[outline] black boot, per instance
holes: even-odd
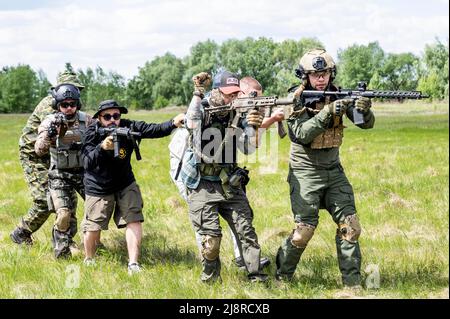
[[[33,243],[33,241],[31,237],[31,232],[21,227],[16,227],[12,233],[10,235],[11,240],[15,243],[17,244],[21,244],[24,243],[27,245],[32,245]]]
[[[54,253],[56,258],[68,258],[72,256],[70,248],[70,241],[71,243],[70,235],[68,231],[64,232],[59,231],[55,228],[53,228],[52,235],[52,242],[54,249]]]

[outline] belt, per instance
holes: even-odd
[[[219,176],[222,169],[224,169],[228,172],[231,171],[235,164],[222,165],[214,164],[207,164],[201,163],[199,169],[200,169],[200,173],[204,176]]]

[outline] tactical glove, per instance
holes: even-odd
[[[341,116],[346,113],[346,109],[350,106],[354,104],[354,103],[353,99],[340,99],[342,100],[337,100],[329,104],[325,105],[324,109],[329,113],[336,116]]]
[[[56,125],[52,124],[48,127],[47,134],[50,139],[56,138],[55,137],[57,136],[58,132]]]
[[[247,121],[248,124],[254,127],[260,127],[262,123],[264,118],[264,114],[261,112],[257,110],[250,110],[247,115],[246,117]]]
[[[356,109],[364,114],[367,114],[369,111],[371,107],[371,99],[366,97],[359,97],[356,101],[355,103],[355,107]]]
[[[198,96],[203,97],[206,90],[211,83],[212,80],[210,75],[206,72],[202,72],[192,77],[192,79],[194,83],[194,95]]]

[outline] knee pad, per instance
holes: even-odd
[[[71,211],[67,208],[66,207],[58,209],[56,213],[57,215],[55,223],[55,227],[58,231],[65,232],[69,230],[71,217]]]
[[[217,237],[208,235],[204,235],[203,237],[202,235],[202,252],[201,250],[202,255],[206,260],[210,261],[214,261],[219,256],[220,248],[221,237]]]
[[[299,248],[305,248],[310,240],[313,236],[315,230],[315,226],[303,223],[298,223],[296,228],[293,232],[291,240],[291,243],[294,247]]]
[[[361,227],[360,225],[358,216],[356,214],[352,214],[345,217],[343,223],[339,223],[339,227],[337,231],[338,235],[339,236],[343,239],[349,241],[347,242],[355,243],[357,242],[361,233]]]

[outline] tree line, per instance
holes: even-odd
[[[231,39],[219,44],[212,40],[199,42],[192,46],[187,56],[179,58],[169,52],[161,56],[156,57],[138,69],[138,74],[128,81],[121,75],[112,71],[106,71],[100,67],[74,70],[70,63],[66,63],[65,69],[77,72],[81,81],[86,87],[82,93],[83,106],[87,109],[95,110],[100,101],[112,98],[133,109],[156,109],[171,105],[187,105],[192,95],[191,76],[204,70],[213,74],[221,67],[244,76],[253,76],[261,82],[266,95],[285,96],[288,88],[300,82],[293,74],[301,56],[309,49],[325,46],[316,38],[306,38],[276,42],[269,38],[262,37],[257,39],[248,37],[242,40]],[[377,42],[361,45],[356,44],[337,51],[337,78],[335,82],[344,88],[356,88],[358,81],[367,81],[369,89],[396,90],[420,90],[436,99],[449,99],[449,46],[436,39],[434,43],[426,45],[421,56],[417,56],[411,53],[386,53]],[[0,71],[0,112],[5,113],[31,112],[39,101],[47,94],[51,84],[42,70],[36,72],[28,65],[20,64],[16,66],[4,66]]]

